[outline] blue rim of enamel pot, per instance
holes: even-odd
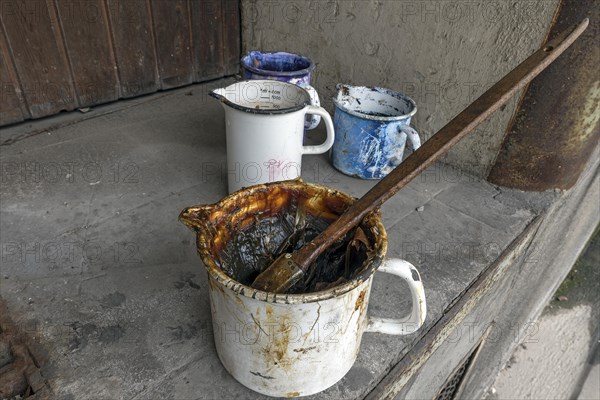
[[[315,65],[307,56],[284,52],[266,52],[264,53],[256,51],[252,51],[241,58],[241,63],[242,67],[254,73],[269,76],[292,77],[299,75],[305,75],[310,73],[315,69]],[[301,69],[290,71],[282,71],[274,69],[266,69],[258,68],[252,65],[253,56],[256,56],[257,54],[266,58],[278,56],[298,59],[297,62],[301,62],[305,66]]]

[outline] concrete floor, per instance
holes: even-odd
[[[596,347],[596,351],[592,360],[591,361],[591,367],[578,395],[577,400],[595,400],[600,398],[600,353]]]
[[[37,339],[49,357],[41,371],[60,399],[113,399],[262,398],[235,381],[223,368],[214,350],[205,272],[195,250],[193,234],[177,221],[178,212],[186,206],[216,202],[226,194],[224,119],[220,104],[207,96],[208,88],[225,85],[227,80],[98,108],[85,115],[70,114],[8,128],[0,131],[2,168],[1,205],[2,264],[0,293],[16,323]],[[402,257],[414,263],[421,272],[428,300],[428,315],[424,329],[436,322],[450,305],[542,209],[549,199],[501,190],[443,164],[434,165],[383,207],[383,218],[389,237],[388,256]],[[366,334],[356,363],[346,377],[329,389],[313,397],[321,399],[360,399],[373,389],[419,338],[419,334],[402,337]],[[347,177],[332,169],[326,156],[307,156],[303,162],[303,178],[360,196],[375,183]],[[376,277],[369,309],[371,314],[391,317],[403,315],[410,307],[409,298],[393,280]],[[312,140],[318,141],[323,132],[319,129]]]
[[[600,323],[600,230],[597,230],[587,247],[538,320],[531,324],[528,334],[514,353],[509,362],[499,374],[494,384],[490,389],[488,399],[566,399],[595,400],[600,399],[599,337]]]

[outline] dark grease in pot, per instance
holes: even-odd
[[[285,211],[273,216],[257,216],[252,224],[235,233],[225,245],[219,256],[219,267],[228,275],[242,284],[251,285],[258,274],[272,263],[280,254],[298,249],[311,240],[327,227],[332,220],[306,213],[297,202],[293,202]],[[372,256],[371,245],[374,241],[369,232],[360,227],[349,232],[343,239],[338,241],[323,253],[311,267],[304,279],[287,293],[305,293],[323,290],[345,283],[365,268]]]

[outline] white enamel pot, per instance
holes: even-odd
[[[258,218],[288,211],[291,204],[299,204],[307,213],[334,218],[354,201],[350,196],[328,188],[296,181],[291,181],[251,187],[229,196],[214,205],[189,207],[180,213],[180,220],[196,231],[198,252],[208,271],[209,289],[215,344],[221,362],[234,378],[252,390],[269,396],[286,397],[305,396],[319,392],[335,384],[350,370],[357,356],[363,332],[376,332],[395,335],[411,334],[420,328],[426,318],[426,304],[424,290],[418,271],[407,261],[396,259],[386,259],[387,237],[378,212],[368,215],[361,224],[371,244],[374,255],[365,262],[348,281],[335,287],[317,292],[301,294],[276,294],[259,291],[241,283],[224,273],[220,267],[221,253],[232,234]],[[408,284],[412,305],[409,315],[402,319],[391,319],[368,316],[367,311],[373,277],[376,272],[396,275]]]

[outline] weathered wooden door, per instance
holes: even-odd
[[[2,0],[0,12],[0,79],[1,83],[0,126],[60,112],[136,96],[234,74],[238,69],[240,53],[240,21],[239,0]]]

